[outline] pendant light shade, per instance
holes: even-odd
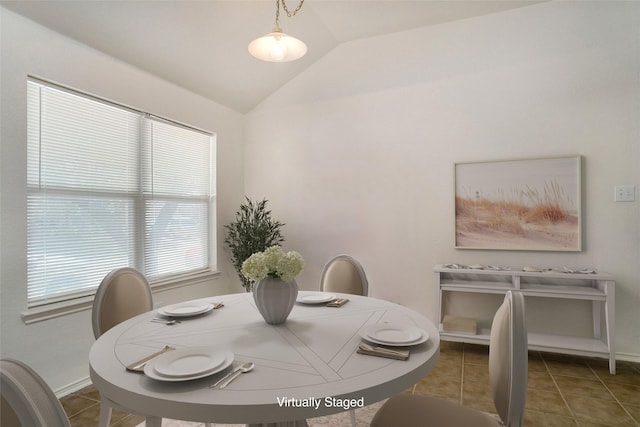
[[[250,54],[260,60],[271,62],[287,62],[299,59],[306,54],[307,50],[306,44],[297,38],[290,36],[280,31],[275,31],[251,42],[248,47]]]
[[[285,0],[276,0],[276,8],[275,27],[272,32],[262,37],[255,39],[249,44],[248,49],[251,55],[260,60],[271,62],[287,62],[299,59],[306,54],[307,50],[306,44],[297,38],[285,34],[281,29],[279,24],[280,12],[280,5],[281,3],[288,17],[294,16],[302,7],[304,0],[301,0],[299,4],[293,12],[290,12],[286,4]]]

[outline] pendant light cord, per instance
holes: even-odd
[[[280,3],[282,3],[283,8],[286,13],[288,17],[292,17],[296,15],[298,11],[302,8],[304,1],[305,0],[301,0],[300,2],[293,12],[290,12],[286,4],[286,0],[276,0],[276,20],[275,22],[277,31],[278,30],[280,30],[279,20],[280,16]]]

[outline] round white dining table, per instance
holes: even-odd
[[[329,307],[324,304],[296,304],[286,322],[280,325],[268,325],[262,318],[250,293],[238,293],[196,300],[200,302],[223,302],[225,306],[197,316],[180,318],[180,322],[169,325],[152,321],[158,314],[156,310],[136,316],[110,329],[93,344],[90,351],[90,377],[103,398],[132,412],[150,417],[178,419],[187,421],[279,426],[305,426],[305,419],[341,412],[358,405],[368,405],[399,393],[412,386],[429,373],[435,365],[439,354],[439,333],[431,321],[415,311],[394,303],[374,298],[343,294],[334,294],[350,300],[341,307]],[[211,346],[217,349],[233,351],[233,364],[221,372],[202,378],[186,381],[164,381],[126,370],[126,366],[164,348],[167,344],[175,348]],[[420,344],[397,348],[411,351],[408,360],[398,360],[356,353],[365,329],[384,322],[409,326],[424,331],[428,339]],[[236,367],[249,360],[256,365],[251,372],[242,374],[224,389],[208,387]],[[319,294],[300,291],[299,297]]]

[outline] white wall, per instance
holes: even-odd
[[[613,203],[613,186],[640,183],[640,4],[636,2],[550,2],[500,13],[341,45],[248,114],[245,155],[245,186],[248,196],[269,199],[274,215],[285,223],[286,248],[301,251],[308,263],[298,282],[305,289],[317,288],[322,265],[334,254],[349,253],[361,260],[368,274],[372,296],[393,300],[434,317],[434,264],[448,262],[557,267],[590,267],[616,275],[617,349],[619,357],[640,360],[640,203]],[[583,251],[578,253],[454,250],[453,167],[454,162],[574,155],[584,155],[583,188]],[[563,309],[550,312],[546,322],[580,330],[585,307],[572,307],[569,312],[577,316],[573,325],[557,316]]]
[[[242,158],[243,154],[243,116],[225,107],[175,86],[51,31],[1,7],[1,169],[0,310],[1,314],[0,357],[15,357],[28,363],[40,373],[55,391],[68,390],[88,378],[88,353],[93,339],[89,310],[43,322],[25,325],[20,315],[26,308],[26,82],[29,73],[146,111],[217,133],[218,219],[218,234],[223,235],[222,224],[230,222],[243,196]],[[228,262],[228,257],[220,243],[218,249],[219,267],[223,272],[219,278],[196,286],[186,287],[154,295],[154,300],[166,303],[211,295],[242,291]]]

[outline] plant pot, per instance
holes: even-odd
[[[274,325],[284,323],[292,310],[297,298],[298,290],[297,284],[294,280],[287,282],[279,278],[271,277],[267,277],[257,282],[254,286],[253,293],[254,300],[258,309],[266,323]]]

